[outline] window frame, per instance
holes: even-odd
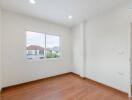
[[[26,61],[32,61],[30,62],[35,61],[42,61],[45,60],[43,61],[48,60],[46,61],[51,60],[57,60],[62,58],[62,39],[60,34],[54,33],[41,32],[33,31],[26,30],[25,33],[25,45],[26,43],[25,48],[25,53],[26,51],[25,56]],[[43,59],[27,59],[27,51],[26,47],[27,43],[27,38],[26,40],[27,36],[27,32],[29,31],[30,32],[40,33],[45,35],[45,48],[47,48],[46,45],[46,35],[58,36],[59,38],[59,44],[60,56],[56,58],[48,58],[46,57],[46,53],[44,49],[44,55],[45,55]]]

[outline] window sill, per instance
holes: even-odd
[[[40,62],[53,61],[57,61],[62,59],[62,57],[57,57],[59,58],[50,58],[38,59],[26,59],[25,62]]]

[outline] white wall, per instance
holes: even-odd
[[[2,87],[2,59],[1,55],[2,57],[1,53],[2,49],[1,48],[2,47],[1,44],[2,40],[1,42],[2,38],[1,35],[2,37],[1,33],[2,35],[1,23],[2,25],[2,19],[1,10],[0,8],[0,91]]]
[[[131,55],[130,59],[130,63],[131,75],[131,86],[132,84],[132,22],[130,28],[131,28],[130,31],[130,40],[131,38],[130,42],[131,40],[130,47],[130,55]]]
[[[72,33],[73,37],[72,35],[73,39],[73,72],[83,77],[84,77],[85,72],[84,71],[84,60],[85,62],[84,57],[84,23],[82,23],[72,29]]]
[[[132,20],[132,11],[128,10],[128,6],[124,5],[119,7],[101,15],[99,15],[94,18],[86,23],[84,37],[85,37],[85,41],[83,45],[85,47],[84,49],[86,58],[84,59],[85,61],[84,63],[85,77],[107,85],[120,90],[126,92],[130,94],[130,64],[129,60],[130,56],[130,24]],[[74,28],[76,35],[74,35],[74,42],[73,46],[76,51],[74,51],[76,55],[74,58],[76,66],[75,72],[79,73],[79,70],[81,70],[82,61],[79,59],[83,57],[81,54],[78,54],[77,56],[77,52],[80,53],[83,40],[81,38],[81,34],[79,33],[80,29],[80,25],[75,28]],[[79,49],[78,51],[76,50]]]
[[[132,10],[131,13],[128,9],[128,6],[125,6],[114,10],[108,13],[101,16],[96,17],[95,19],[87,23],[86,28],[86,77],[108,85],[112,87],[116,88],[127,93],[130,92],[130,65],[129,61],[130,55],[130,24],[132,17]]]
[[[27,82],[29,81],[43,78],[60,74],[70,72],[72,71],[72,65],[71,67],[72,61],[71,63],[72,58],[71,45],[71,30],[68,29],[58,25],[41,20],[26,16],[18,14],[16,14],[5,10],[2,12],[3,16],[3,62],[4,67],[3,70],[3,87],[4,87],[20,83]],[[47,59],[35,61],[30,61],[26,60],[25,53],[26,52],[25,50],[26,40],[25,42],[26,37],[25,32],[27,30],[39,32],[42,32],[59,34],[61,37],[61,46],[62,54],[61,58],[57,59]]]

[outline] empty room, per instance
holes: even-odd
[[[0,100],[132,100],[132,31],[132,0],[0,0]]]

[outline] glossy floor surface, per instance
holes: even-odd
[[[71,74],[67,74],[51,78],[41,80],[34,82],[29,83],[13,87],[8,88],[3,90],[2,93],[2,100],[130,100],[132,99],[128,98],[126,94],[118,91],[111,88],[97,83],[93,81],[87,79],[83,79],[78,76],[74,74],[70,73]]]

